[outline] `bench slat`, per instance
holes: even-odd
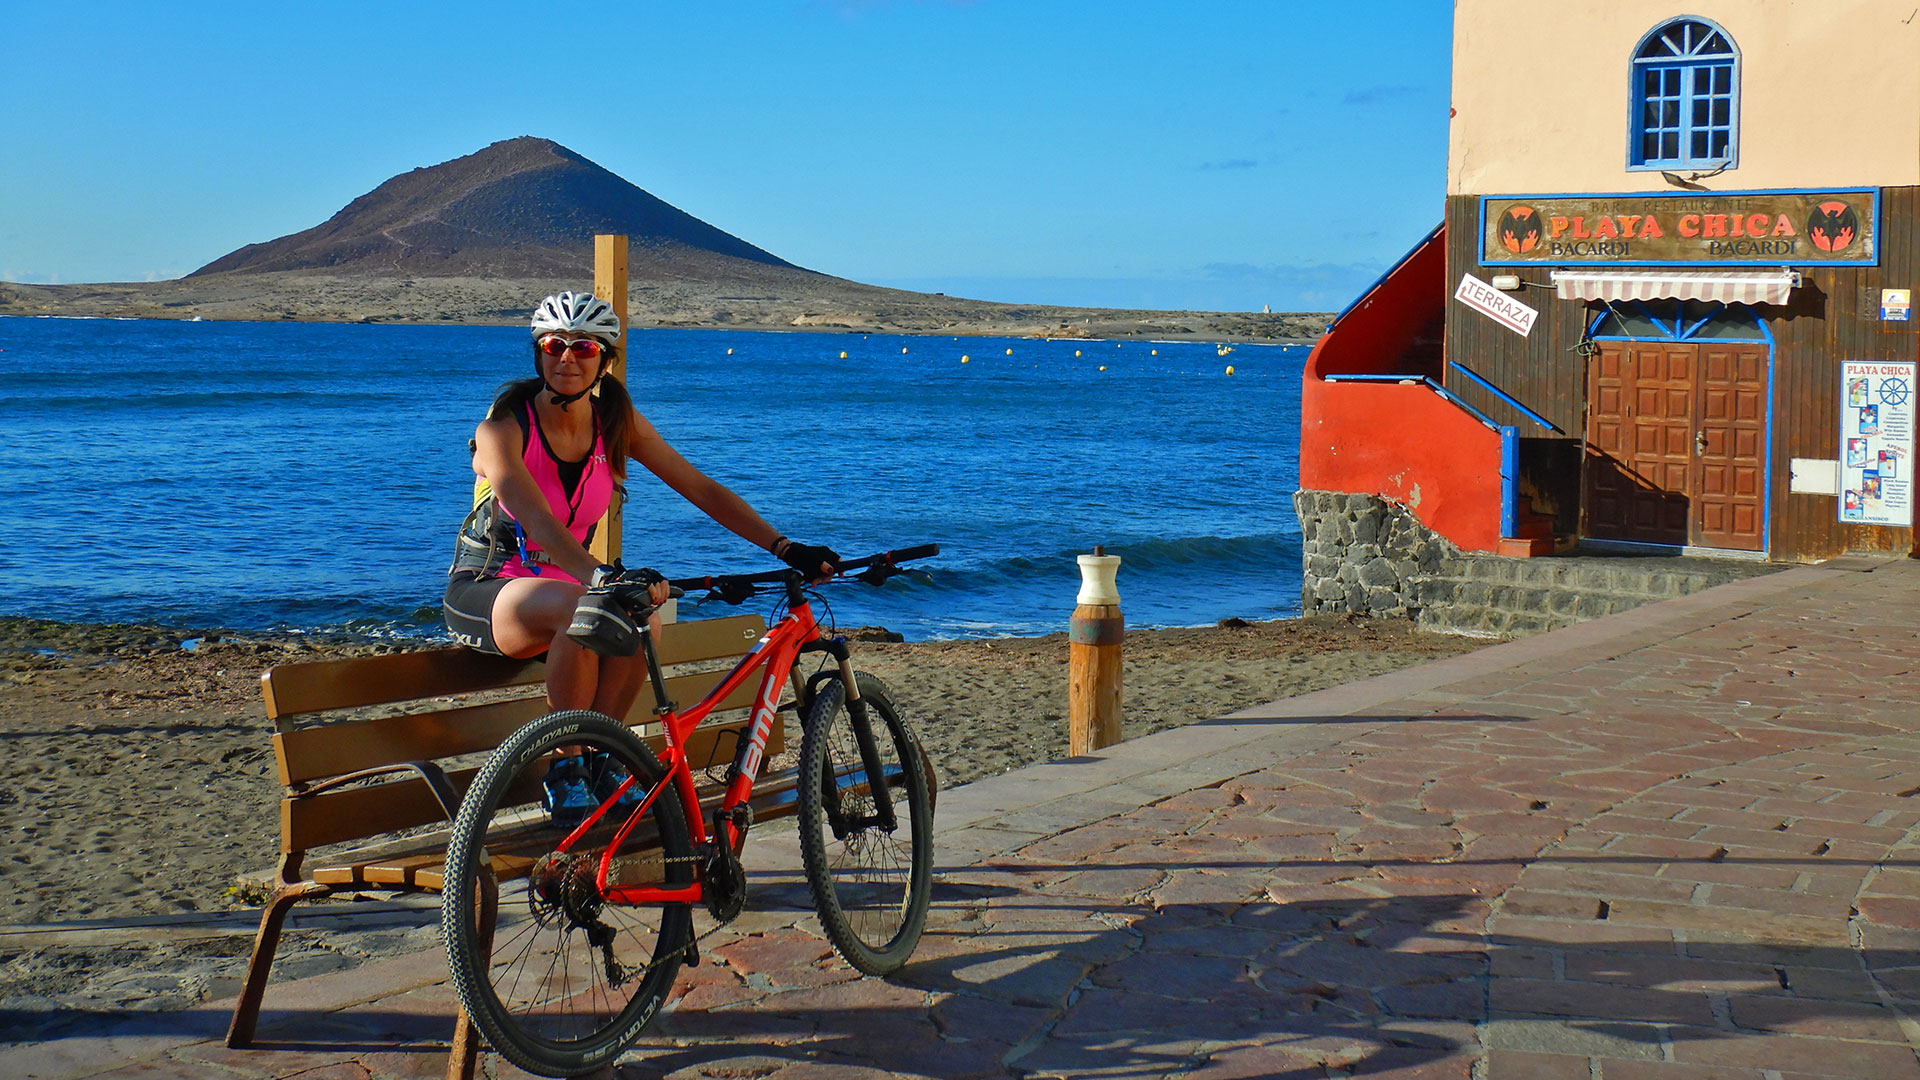
[[[764,822],[796,814],[795,795],[797,777],[792,769],[764,775],[756,784],[755,793],[749,801],[753,808],[756,827]],[[502,880],[525,875],[542,850],[508,847],[498,851],[490,844],[488,851],[496,875]],[[439,864],[417,868],[411,884],[416,888],[439,891],[444,885],[444,861]],[[709,816],[725,793],[715,788],[710,796],[703,794],[702,805]],[[644,838],[636,847],[640,849],[658,844],[656,839]]]
[[[542,682],[546,666],[539,661],[507,659],[458,647],[277,666],[262,674],[262,686],[268,717],[277,721],[308,713],[420,699]],[[738,655],[748,650],[765,632],[765,620],[756,614],[670,624],[663,628],[657,648],[663,666]]]
[[[351,860],[323,865],[311,873],[314,881],[336,886],[372,885],[401,886],[437,891],[444,885],[444,830],[423,838],[416,846],[395,850],[386,847],[376,852],[347,853]],[[554,832],[546,827],[526,829],[523,840],[511,835],[489,837],[488,852],[495,875],[503,881],[524,875],[535,860],[553,844]],[[797,771],[791,768],[766,773],[758,780],[750,803],[756,825],[797,814]],[[702,806],[709,813],[721,803],[725,790],[715,787],[702,791]],[[656,843],[643,825],[634,833],[634,852],[645,851]],[[849,784],[848,791],[865,791],[865,784]]]
[[[506,701],[281,732],[272,736],[282,785],[289,786],[397,762],[436,759],[491,750],[515,730],[549,711],[543,695]],[[697,701],[727,674],[722,671],[677,676],[667,681],[670,700],[685,704]],[[751,706],[758,688],[757,680],[751,679],[721,703],[721,711]],[[630,725],[652,720],[652,692],[644,688],[627,720]]]
[[[445,815],[425,782],[418,779],[348,788],[304,798],[284,798],[281,803],[282,851],[288,853],[367,838],[404,829],[445,822]],[[721,723],[706,723],[696,728],[686,747],[690,763],[699,766],[711,760],[730,761],[739,735],[750,719],[744,716]],[[763,755],[768,759],[785,750],[784,714],[778,715],[770,733]],[[537,786],[528,782],[509,795],[509,805],[537,799]],[[455,791],[464,792],[478,767],[448,773]],[[658,754],[664,747],[664,736],[654,735],[644,739]]]

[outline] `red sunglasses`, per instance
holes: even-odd
[[[570,354],[575,360],[589,360],[599,357],[605,349],[602,343],[592,338],[585,338],[569,340],[553,335],[540,337],[538,344],[542,352],[551,358]]]

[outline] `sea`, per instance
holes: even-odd
[[[1120,602],[1130,627],[1187,626],[1298,614],[1301,539],[1293,512],[1304,346],[646,328],[630,335],[628,383],[641,412],[692,462],[739,493],[785,534],[853,557],[932,541],[942,548],[917,574],[876,587],[839,581],[820,590],[839,626],[883,626],[914,640],[1037,635],[1065,628],[1080,581],[1075,557],[1098,546],[1120,557]],[[11,524],[0,550],[0,614],[80,622],[147,622],[186,629],[441,638],[439,603],[456,530],[472,499],[468,440],[500,383],[532,372],[525,330],[499,327],[0,317],[0,481]],[[771,557],[724,530],[634,464],[624,530],[625,562],[683,576],[779,569]],[[690,595],[683,617],[728,613],[720,600]]]

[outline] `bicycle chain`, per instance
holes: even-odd
[[[690,953],[696,954],[696,966],[699,943],[729,924],[732,920],[718,922],[709,930],[692,937],[681,946],[649,962],[645,967],[635,970],[620,966],[620,970],[631,976],[646,979],[657,966],[683,958]],[[701,863],[706,860],[702,855],[663,857],[663,863]],[[604,951],[604,961],[610,965],[618,964],[612,957],[610,941],[601,947]],[[624,981],[609,978],[610,982]]]

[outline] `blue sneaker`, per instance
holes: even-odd
[[[595,799],[589,780],[586,764],[580,755],[557,760],[550,766],[542,783],[541,803],[555,826],[570,830],[578,826],[600,803]]]
[[[628,770],[608,753],[603,752],[595,755],[592,767],[593,777],[592,793],[597,801],[603,801],[610,797],[629,776]],[[618,800],[614,805],[617,810],[629,812],[638,807],[645,798],[646,790],[642,784],[634,783]]]

